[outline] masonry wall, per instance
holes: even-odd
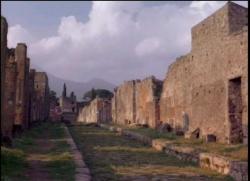
[[[3,107],[4,109],[4,95],[5,89],[3,85],[4,85],[5,79],[5,64],[6,60],[7,46],[7,40],[8,26],[7,22],[5,18],[1,16],[1,136],[4,135],[5,124],[6,120],[4,120],[4,116],[5,118]]]
[[[125,81],[121,86],[117,87],[114,93],[114,97],[112,99],[112,121],[118,124],[127,124],[136,123],[136,108],[135,104],[136,100],[135,94],[137,93],[135,91],[136,87],[136,83],[141,82],[138,80],[133,80],[131,81]]]
[[[27,75],[25,74],[27,73],[26,69],[27,49],[26,45],[22,43],[18,43],[18,44],[15,50],[15,56],[17,64],[17,72],[16,91],[16,112],[14,125],[19,126],[24,129],[26,125],[25,121],[26,115],[26,105],[25,101],[27,100],[26,95],[26,91],[25,93],[26,87],[26,83],[25,83]]]
[[[16,99],[15,101],[16,87],[16,77],[17,73],[15,59],[15,49],[9,49],[8,52],[7,60],[5,66],[5,85],[4,83],[5,90],[4,103],[3,110],[5,114],[4,115],[5,124],[3,126],[2,124],[4,131],[3,133],[6,137],[7,135],[10,139],[12,136],[12,134],[13,126],[15,118],[15,108]]]
[[[37,121],[38,120],[42,121],[48,118],[49,116],[49,91],[48,78],[46,73],[44,72],[35,72],[35,76],[34,85],[36,97],[36,111],[35,115]]]
[[[29,74],[29,84],[28,89],[29,87],[28,95],[29,93],[28,112],[28,121],[30,126],[35,120],[35,110],[36,104],[35,95],[36,97],[34,84],[35,78],[35,71],[36,73],[35,69],[30,69]]]
[[[111,116],[111,101],[107,99],[97,98],[96,98],[87,105],[80,109],[77,118],[77,122],[92,123],[106,123],[111,122],[112,117]]]
[[[242,111],[242,117],[244,140],[248,137],[247,128],[248,123],[247,116],[247,68],[248,46],[247,35],[248,31],[245,26],[247,15],[247,9],[229,2],[228,4],[200,23],[192,29],[192,51],[188,54],[179,58],[170,66],[164,81],[163,89],[160,106],[160,113],[161,121],[170,123],[173,127],[183,126],[182,112],[187,112],[190,121],[189,130],[192,131],[200,127],[202,137],[208,134],[214,134],[219,142],[229,143],[231,126],[229,121],[228,104],[228,81],[233,78],[241,77]],[[241,27],[241,30],[234,27]]]
[[[159,108],[159,100],[162,88],[162,81],[155,79],[155,77],[151,76],[141,81],[136,84],[136,105],[135,103],[136,109],[136,123],[139,124],[146,124],[150,127],[152,128],[156,128],[159,124],[160,119]]]

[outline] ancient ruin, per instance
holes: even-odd
[[[247,129],[248,122],[247,99],[248,94],[247,89],[247,84],[248,80],[247,75],[248,43],[248,9],[241,6],[230,2],[207,18],[192,28],[192,49],[190,53],[177,59],[169,68],[164,83],[160,103],[160,121],[169,123],[173,127],[183,127],[183,121],[182,112],[186,113],[190,121],[188,135],[199,127],[201,137],[211,134],[216,136],[216,141],[227,143],[240,143],[242,142],[247,143],[248,134]]]
[[[75,97],[74,92],[71,92],[70,97],[67,97],[67,89],[65,84],[64,83],[62,95],[59,99],[59,105],[61,109],[62,113],[62,120],[71,121],[69,122],[75,121],[76,117],[77,108],[77,104],[76,95]]]
[[[111,114],[111,100],[97,97],[88,104],[90,105],[87,105],[80,109],[77,118],[77,122],[92,123],[107,123],[111,122],[112,119]]]
[[[123,124],[127,125],[130,124],[134,124],[147,125],[153,128],[158,127],[160,119],[159,106],[159,100],[162,87],[162,81],[158,80],[153,76],[140,80],[135,80],[124,82],[124,84],[116,88],[114,96],[112,100],[112,121],[118,124]]]
[[[7,22],[5,18],[1,16],[1,86],[1,135],[3,140],[7,140],[12,138],[14,134],[22,130],[29,128],[33,121],[44,120],[48,118],[49,109],[48,104],[48,90],[49,92],[48,79],[46,73],[42,72],[37,72],[33,69],[30,69],[30,60],[27,56],[27,47],[25,43],[18,43],[16,49],[12,48],[8,49],[7,44],[7,37],[8,27]]]

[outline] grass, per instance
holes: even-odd
[[[190,146],[200,151],[201,152],[207,152],[221,155],[229,158],[233,160],[248,161],[248,147],[245,145],[241,144],[235,145],[231,145],[219,143],[207,143],[202,139],[186,139],[182,136],[177,136],[172,132],[165,133],[161,133],[156,130],[151,128],[134,127],[132,128],[124,128],[127,130],[141,134],[149,137],[152,139],[165,139],[172,142],[173,145],[184,146]]]
[[[152,179],[161,175],[166,176],[166,175],[170,176],[174,173],[178,173],[176,180],[195,180],[195,177],[202,175],[208,180],[230,180],[231,178],[226,177],[209,170],[199,168],[194,163],[181,161],[174,157],[168,156],[164,153],[158,152],[152,148],[135,141],[130,140],[120,136],[116,133],[100,128],[81,125],[78,126],[70,127],[70,131],[75,141],[83,155],[86,163],[90,169],[93,181],[103,181],[107,180],[111,181],[128,180],[132,180],[138,177],[146,177],[146,179]]]
[[[26,177],[22,174],[25,169],[26,167],[27,169],[27,163],[25,159],[25,155],[22,150],[16,149],[11,149],[3,147],[1,147],[1,179],[2,181],[11,180],[26,180]]]
[[[72,156],[70,152],[70,147],[65,139],[66,135],[64,129],[61,124],[57,124],[48,122],[45,122],[29,130],[26,130],[22,135],[22,136],[13,140],[13,145],[14,149],[1,148],[1,155],[5,159],[1,160],[1,175],[12,180],[17,176],[21,178],[28,172],[31,165],[29,165],[28,157],[32,154],[32,158],[41,162],[41,166],[50,174],[51,179],[61,181],[73,181],[75,173],[75,165]]]

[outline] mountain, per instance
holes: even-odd
[[[77,96],[77,100],[80,101],[81,101],[84,94],[86,92],[93,88],[97,89],[106,89],[111,91],[112,93],[113,91],[113,89],[117,86],[113,84],[104,80],[95,78],[87,82],[78,82],[67,80],[62,79],[50,74],[47,74],[49,79],[49,85],[50,89],[55,91],[56,92],[58,97],[60,97],[62,93],[63,88],[63,84],[65,83],[67,88],[67,96],[68,94],[68,97],[73,90],[76,96]]]

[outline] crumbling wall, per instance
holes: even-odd
[[[25,126],[25,121],[26,109],[25,111],[26,105],[25,107],[26,95],[25,90],[26,82],[25,84],[26,78],[26,74],[27,52],[27,48],[25,44],[23,43],[18,43],[18,44],[15,50],[15,56],[17,64],[17,72],[16,91],[16,113],[15,120],[14,124],[19,127],[24,128]]]
[[[94,123],[100,122],[101,123],[106,123],[111,122],[111,101],[107,99],[97,98],[96,98],[87,105],[80,109],[79,113],[77,117],[77,122]]]
[[[36,103],[37,101],[36,108],[36,119],[39,120],[44,120],[48,118],[49,116],[49,91],[48,78],[46,73],[44,72],[35,72],[35,78],[34,83],[36,98]]]
[[[8,51],[8,57],[5,66],[5,82],[4,86],[5,88],[4,105],[3,110],[5,114],[4,115],[5,124],[3,126],[2,124],[4,131],[3,133],[6,137],[7,135],[10,139],[12,136],[12,134],[13,126],[15,118],[15,105],[16,99],[15,101],[16,87],[16,74],[17,76],[15,57],[15,49],[11,49],[9,50]]]
[[[4,100],[5,86],[3,86],[5,81],[5,66],[7,50],[7,40],[8,26],[7,22],[5,18],[1,16],[1,136],[3,135],[4,137],[5,126],[5,124],[4,126],[6,120],[3,118],[5,117],[4,112],[5,114],[3,107],[4,109]]]
[[[242,118],[244,139],[248,138],[246,127],[248,125],[247,117],[247,65],[248,47],[247,34],[248,30],[244,28],[238,31],[232,27],[240,26],[246,22],[242,17],[246,18],[247,9],[230,2],[215,13],[200,23],[192,29],[192,51],[188,54],[177,59],[169,68],[164,84],[161,98],[160,111],[161,121],[170,123],[174,127],[183,126],[183,113],[187,114],[190,120],[189,127],[189,131],[193,131],[199,127],[201,132],[200,135],[204,136],[208,134],[215,134],[218,142],[229,142],[230,132],[232,128],[229,122],[228,103],[228,85],[229,80],[237,77],[241,77],[242,108]],[[232,22],[236,24],[231,25]]]
[[[112,102],[113,107],[112,110],[112,121],[118,124],[123,124],[121,125],[127,124],[136,123],[136,105],[135,107],[136,99],[135,95],[136,93],[135,91],[136,87],[136,83],[141,82],[138,80],[133,80],[131,81],[126,81],[120,86],[116,88]]]
[[[152,76],[147,78],[136,84],[136,123],[139,124],[146,124],[150,127],[154,128],[158,126],[159,124],[160,117],[159,110],[159,102],[162,86],[162,81],[155,79],[156,78]]]

